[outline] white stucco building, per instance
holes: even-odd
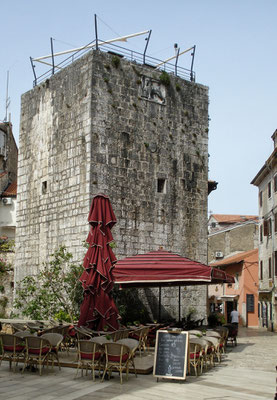
[[[251,183],[259,188],[259,320],[260,326],[265,327],[271,330],[277,330],[277,291],[276,287],[277,277],[277,129],[272,136],[274,143],[274,150],[252,181]]]

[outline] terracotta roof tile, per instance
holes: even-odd
[[[232,215],[226,214],[228,215],[222,214],[212,214],[211,217],[214,217],[217,221],[219,223],[233,223],[244,222],[252,220],[258,220],[258,216],[252,215]]]
[[[255,249],[244,252],[241,252],[230,257],[228,257],[224,259],[214,263],[208,264],[212,267],[217,266],[231,265],[230,264],[238,263],[244,260],[253,255],[257,254],[257,261],[258,259],[258,249]]]
[[[8,187],[2,194],[3,198],[4,197],[16,196],[17,194],[17,181],[15,181],[11,183]]]

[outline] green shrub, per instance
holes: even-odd
[[[111,61],[112,65],[116,68],[118,68],[120,64],[120,58],[117,56],[113,56]]]
[[[73,321],[78,319],[80,307],[83,299],[83,290],[79,278],[83,270],[82,265],[77,265],[72,262],[72,254],[67,251],[64,245],[62,246],[52,254],[49,263],[45,263],[42,270],[39,274],[32,276],[26,276],[19,284],[16,293],[14,307],[20,311],[22,315],[37,320],[53,318],[57,316],[62,316],[62,319]]]
[[[160,76],[159,79],[160,82],[166,86],[169,86],[170,84],[170,78],[169,74],[165,71],[163,71]]]
[[[118,308],[119,313],[121,317],[121,323],[125,325],[129,324],[133,325],[135,321],[140,321],[140,323],[145,323],[150,320],[148,312],[146,308],[139,298],[137,289],[126,289],[120,290],[116,284],[112,291],[112,295]]]

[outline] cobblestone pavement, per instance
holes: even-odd
[[[0,399],[23,400],[29,399],[44,400],[50,400],[57,399],[61,400],[118,399],[123,400],[134,399],[147,400],[166,399],[219,400],[246,399],[257,400],[274,399],[276,388],[276,374],[275,367],[277,363],[277,334],[260,330],[240,328],[237,347],[228,347],[228,351],[221,364],[203,373],[200,377],[188,376],[185,382],[164,380],[159,382],[151,375],[130,376],[128,382],[124,379],[124,384],[120,385],[118,374],[113,373],[113,379],[100,383],[98,379],[94,383],[89,376],[81,377],[80,373],[75,380],[76,369],[64,368],[60,371],[56,368],[43,371],[41,378],[38,373],[26,371],[22,376],[18,367],[15,373],[10,372],[8,362],[3,362],[0,368]]]

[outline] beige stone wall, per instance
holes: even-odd
[[[223,230],[209,235],[208,240],[208,259],[209,263],[216,259],[216,252],[222,252],[224,257],[228,257],[228,255],[238,252],[246,251],[251,250],[258,247],[258,222],[248,222],[232,228]]]

